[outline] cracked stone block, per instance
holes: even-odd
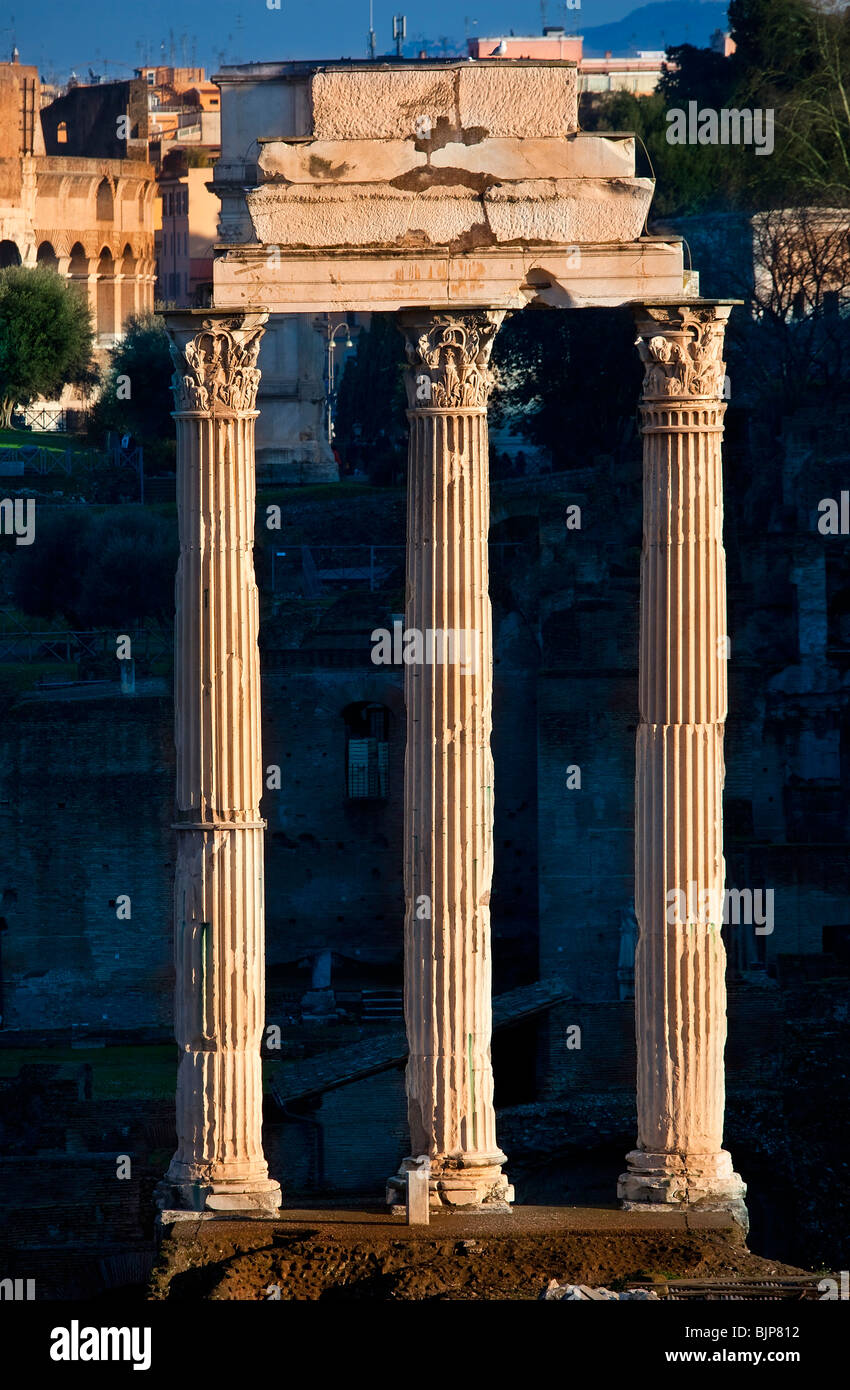
[[[629,180],[533,180],[494,186],[481,195],[459,185],[439,186],[412,193],[385,183],[332,186],[266,184],[249,194],[247,200],[256,234],[262,243],[286,246],[390,246],[404,244],[450,245],[466,240],[470,246],[495,242],[582,243],[628,242],[639,236],[652,194],[651,180]]]
[[[483,195],[488,223],[498,242],[522,241],[588,244],[631,241],[640,235],[652,197],[653,183],[648,179],[602,181],[603,180],[536,180],[494,186]]]
[[[480,225],[486,236],[481,199],[464,188],[438,188],[417,194],[393,188],[386,184],[347,185],[345,189],[319,187],[266,185],[248,195],[247,199],[256,233],[263,243],[290,246],[391,246],[418,234],[420,240],[442,246],[466,235],[474,225]]]
[[[634,139],[613,139],[581,134],[565,138],[488,138],[469,145],[457,139],[428,150],[418,146],[414,138],[379,140],[322,140],[291,142],[280,140],[263,142],[258,164],[265,177],[300,184],[328,185],[393,181],[420,170],[419,177],[447,182],[446,174],[457,170],[460,179],[468,175],[479,176],[483,187],[485,181],[574,178],[634,178]]]
[[[426,114],[434,127],[440,119],[455,124],[455,73],[452,69],[392,70],[377,68],[368,70],[328,70],[315,73],[311,81],[314,135],[317,139],[350,140],[368,139],[373,140],[403,139],[415,133],[417,118]]]
[[[554,65],[513,67],[500,63],[464,63],[452,68],[382,68],[317,71],[310,80],[314,135],[318,140],[407,139],[421,132],[421,119],[426,117],[432,130],[463,130],[474,138],[523,136],[540,137],[564,135],[577,129],[577,79],[575,67]]]
[[[458,108],[461,128],[465,130],[482,128],[490,137],[527,136],[557,136],[576,130],[578,122],[577,89],[577,69],[569,66],[515,66],[497,62],[493,65],[468,65],[458,71]]]

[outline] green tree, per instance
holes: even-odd
[[[651,217],[682,216],[729,204],[729,149],[712,146],[671,145],[666,138],[669,127],[666,117],[669,107],[686,106],[688,98],[703,101],[697,90],[691,89],[691,96],[684,99],[677,95],[669,98],[661,91],[639,97],[627,92],[617,92],[598,103],[586,122],[586,127],[604,133],[608,131],[633,131],[638,138],[637,170],[640,175],[651,175],[656,181]]]
[[[396,326],[394,314],[376,313],[372,317],[368,328],[359,332],[356,355],[347,360],[338,395],[336,417],[336,441],[345,458],[366,473],[376,483],[387,482],[403,463],[407,433],[405,414],[406,402],[403,378],[404,356],[404,341]]]
[[[86,387],[94,385],[97,376],[92,361],[93,333],[89,308],[77,289],[51,269],[16,266],[0,271],[0,425],[8,429],[14,408],[41,396],[49,398],[58,396],[65,385],[71,383]]]
[[[813,41],[813,29],[820,7],[814,0],[730,0],[728,15],[731,36],[737,46],[731,64],[738,96],[755,104],[770,93],[775,100],[782,93],[792,93],[800,80],[817,62]]]
[[[148,446],[157,441],[171,443],[174,436],[174,425],[170,413],[174,408],[171,384],[174,368],[170,355],[168,337],[163,319],[153,313],[130,317],[125,326],[124,336],[112,351],[101,394],[90,413],[89,428],[96,435],[104,435],[108,430],[134,435]]]
[[[38,545],[15,549],[10,580],[15,604],[29,615],[49,620],[62,616],[72,628],[89,629],[118,626],[152,617],[165,625],[173,615],[174,577],[178,550],[175,524],[143,508],[112,508],[97,515],[88,509],[62,508],[47,514],[38,524]]]
[[[507,318],[495,340],[492,362],[497,372],[497,388],[491,400],[491,423],[495,427],[508,423],[512,432],[549,453],[555,470],[585,465],[595,454],[613,452],[621,442],[625,423],[634,415],[641,374],[640,362],[634,348],[634,328],[629,310],[603,308],[571,312],[528,309]]]
[[[734,209],[751,212],[805,204],[850,206],[850,6],[828,0],[730,0],[729,23],[737,48],[731,58],[686,44],[668,49],[672,65],[653,94],[642,97],[620,92],[595,101],[586,118],[587,129],[636,131],[649,157],[639,170],[657,178],[652,217],[681,216]],[[686,110],[692,100],[701,109],[763,110],[774,113],[774,149],[770,155],[757,156],[751,146],[669,144],[667,114],[672,108]]]
[[[657,90],[664,98],[666,106],[685,106],[688,100],[695,99],[700,105],[718,108],[726,104],[733,93],[736,80],[734,68],[728,59],[714,49],[702,49],[689,44],[670,47],[666,53],[672,64],[661,77]]]
[[[811,202],[847,207],[850,203],[850,10],[835,8],[828,11],[816,7],[811,15],[810,38],[811,62],[789,95],[782,114],[786,142],[789,186],[796,191],[795,201],[800,202],[800,192]]]

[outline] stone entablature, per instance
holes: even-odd
[[[578,130],[576,66],[571,62],[519,64],[451,62],[438,63],[417,62],[409,65],[317,66],[310,78],[310,97],[315,138],[340,140],[408,138],[421,117],[427,117],[438,138],[453,131],[467,131],[481,138],[494,137],[560,136]]]
[[[280,65],[269,72],[261,120],[259,98],[263,79],[252,69],[230,68],[222,74],[224,125],[222,162],[215,175],[222,199],[221,242],[214,269],[214,301],[222,307],[248,307],[259,298],[273,312],[390,309],[404,305],[520,308],[531,301],[564,306],[619,304],[645,295],[680,297],[686,290],[681,245],[676,239],[642,237],[653,189],[653,180],[636,177],[634,137],[586,135],[578,131],[576,71],[574,63],[448,62],[383,65]],[[251,165],[237,161],[233,129],[242,134],[250,110],[260,154]],[[275,115],[270,108],[278,91],[282,96]]]

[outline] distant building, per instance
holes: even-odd
[[[143,82],[133,79],[87,85],[76,83],[41,109],[41,120],[45,152],[50,155],[120,159],[131,157],[147,162],[150,131],[147,88]]]
[[[185,143],[218,149],[221,140],[220,111],[221,96],[218,87],[207,79],[203,67],[185,67],[157,66],[136,69],[136,78],[145,90],[150,123],[151,158],[158,166],[162,165],[170,147]]]
[[[156,298],[163,306],[180,307],[205,304],[210,296],[212,249],[217,237],[218,200],[206,188],[211,176],[211,166],[220,151],[220,91],[200,67],[160,66],[139,67],[132,80],[110,83],[94,81],[85,86],[73,80],[67,91],[47,106],[42,114],[47,153],[81,156],[125,157],[128,152],[153,165],[159,174],[152,214],[156,256]]]
[[[210,300],[212,277],[212,250],[218,238],[219,199],[211,192],[212,167],[220,153],[221,131],[221,92],[216,84],[207,80],[203,67],[150,66],[136,69],[136,77],[145,88],[151,124],[151,158],[158,168],[158,189],[156,238],[158,272],[156,298],[161,308],[202,307]]]
[[[710,45],[713,51],[720,53],[723,57],[728,57],[736,52],[736,45],[730,34],[718,28],[711,36]]]
[[[121,334],[128,315],[152,309],[155,272],[153,231],[154,171],[146,160],[145,106],[133,81],[74,89],[43,108],[38,68],[14,62],[0,64],[0,267],[44,264],[79,284],[88,297],[100,349],[110,347]]]
[[[594,94],[619,91],[631,92],[636,95],[646,95],[654,91],[665,72],[676,66],[667,61],[663,51],[640,51],[634,56],[614,57],[608,52],[602,59],[582,58],[579,68],[579,92]]]
[[[663,73],[671,67],[663,51],[640,51],[631,56],[615,57],[609,52],[602,58],[588,58],[583,55],[583,36],[567,35],[563,28],[547,25],[542,35],[481,37],[468,40],[468,51],[471,58],[544,59],[574,60],[577,64],[579,73],[579,92],[584,93],[600,93],[614,91],[628,91],[640,95],[653,92]]]
[[[478,59],[501,57],[512,59],[532,58],[536,60],[555,59],[580,61],[582,57],[583,38],[576,36],[568,36],[563,28],[547,26],[542,35],[528,36],[517,36],[475,37],[467,41],[469,56]]]
[[[206,80],[204,67],[164,65],[146,65],[135,70],[136,77],[142,79],[150,89],[168,89],[175,93],[186,90],[193,85]]]
[[[182,157],[183,151],[178,149],[166,157],[159,180],[161,207],[161,228],[158,234],[158,261],[157,302],[170,307],[202,307],[209,303],[211,297],[213,248],[218,238],[219,199],[211,190],[212,160],[206,166],[188,167]]]

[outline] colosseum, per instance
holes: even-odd
[[[0,267],[43,264],[85,287],[100,349],[111,347],[130,315],[153,309],[155,276],[154,229],[155,170],[147,161],[145,141],[133,139],[129,115],[126,120],[125,157],[81,157],[59,152],[47,153],[42,122],[42,87],[36,67],[19,64],[16,53],[11,61],[0,66]],[[68,138],[61,122],[50,144],[58,151]],[[114,146],[116,130],[110,132]]]

